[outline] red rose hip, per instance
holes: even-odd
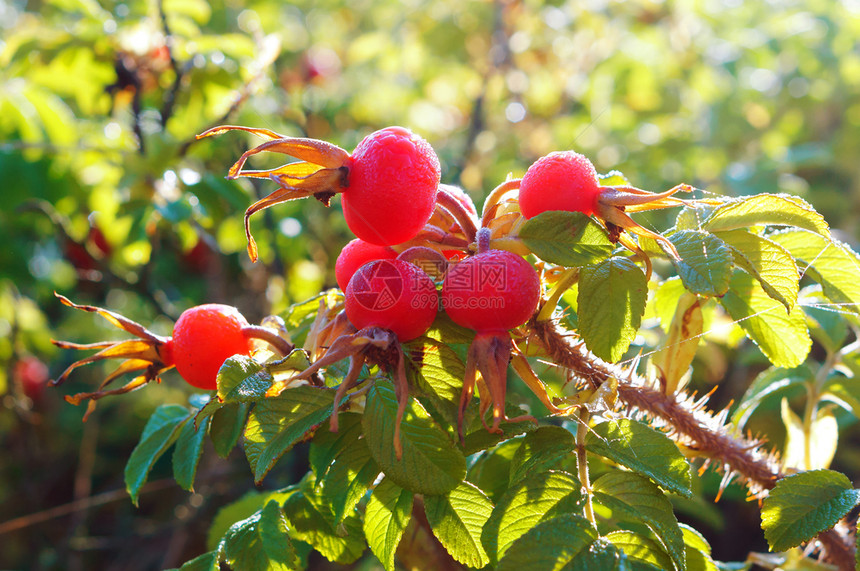
[[[400,127],[389,127],[370,134],[359,143],[348,160],[348,186],[342,190],[342,205],[347,224],[356,236],[367,242],[379,245],[392,245],[402,243],[414,237],[428,221],[433,211],[441,172],[438,158],[429,143],[407,129]]]
[[[540,282],[535,270],[523,257],[504,250],[489,250],[459,262],[450,269],[444,280],[442,290],[442,305],[452,320],[461,325],[479,332],[506,331],[525,323],[534,313],[540,297]]]
[[[435,319],[438,309],[438,298],[434,283],[428,275],[415,265],[401,259],[374,261],[363,266],[354,274],[345,291],[345,311],[350,322],[358,329],[369,327],[378,327],[392,331],[401,342],[409,341],[426,332]]]
[[[189,309],[182,313],[174,326],[172,341],[168,343],[167,351],[182,378],[195,387],[206,390],[216,389],[216,380],[218,371],[226,359],[236,354],[249,355],[251,350],[251,341],[241,330],[250,325],[235,307],[218,304],[203,304]]]
[[[590,215],[596,212],[596,201],[600,193],[600,186],[596,170],[590,160],[578,153],[570,151],[552,153],[539,159],[529,167],[520,184],[519,199],[520,209],[523,216],[529,219],[545,211],[575,211]]]
[[[372,261],[384,259],[393,259],[398,255],[390,247],[373,244],[355,238],[342,249],[335,263],[335,275],[337,284],[341,290],[345,291],[350,279],[360,267]]]

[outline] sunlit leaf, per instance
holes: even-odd
[[[789,476],[777,482],[776,486],[764,500],[762,508],[762,529],[772,551],[784,551],[809,540],[822,531],[831,528],[857,504],[860,494],[845,475],[829,470],[814,470]]]

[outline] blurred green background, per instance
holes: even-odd
[[[387,125],[405,125],[431,141],[443,164],[442,181],[464,187],[477,202],[510,173],[520,177],[533,160],[553,150],[574,149],[591,157],[600,172],[620,169],[636,186],[658,192],[684,181],[717,196],[786,191],[807,198],[852,246],[860,236],[860,3],[855,0],[744,2],[740,0],[542,2],[447,0],[372,1],[180,0],[114,2],[109,0],[0,1],[0,395],[0,544],[0,569],[159,569],[178,565],[203,551],[206,531],[218,507],[253,486],[240,452],[226,462],[205,454],[194,495],[171,486],[169,468],[158,465],[137,510],[122,493],[122,469],[150,412],[161,402],[183,402],[190,392],[172,371],[161,385],[103,402],[85,425],[82,410],[62,402],[62,395],[92,389],[108,370],[95,366],[79,371],[60,389],[45,388],[44,380],[55,377],[78,356],[53,348],[50,338],[87,342],[122,336],[98,317],[61,306],[53,292],[119,312],[165,335],[183,308],[210,301],[236,305],[253,323],[334,284],[333,264],[340,247],[351,238],[335,199],[330,210],[311,200],[280,205],[251,220],[262,260],[252,265],[246,254],[241,215],[250,203],[275,189],[274,182],[225,181],[226,168],[258,139],[238,132],[196,142],[194,135],[222,122],[268,128],[285,135],[320,138],[350,150],[367,133]],[[730,498],[702,509],[693,523],[708,533],[717,559],[737,559],[766,546],[733,536],[726,520],[757,527],[757,510]],[[266,481],[273,488],[297,481],[302,462],[286,460]],[[254,168],[277,166],[278,156],[259,156]],[[660,231],[668,219],[643,218]]]

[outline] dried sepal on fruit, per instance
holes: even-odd
[[[365,363],[378,366],[393,378],[398,405],[394,441],[395,450],[398,458],[402,457],[402,446],[400,440],[400,425],[408,400],[408,384],[405,371],[405,360],[400,343],[414,339],[427,331],[435,319],[438,309],[438,301],[435,286],[430,277],[414,264],[400,259],[371,261],[359,268],[349,281],[345,291],[344,312],[319,322],[319,327],[314,329],[316,340],[313,346],[320,347],[320,339],[332,339],[334,331],[341,333],[314,362],[311,366],[292,378],[290,382],[309,378],[335,363],[348,358],[350,362],[348,371],[335,393],[335,409],[330,422],[330,429],[335,432],[338,428],[337,406],[354,386]]]
[[[234,130],[246,131],[267,139],[265,143],[246,151],[228,171],[228,179],[243,177],[272,179],[280,185],[279,189],[253,204],[246,210],[244,220],[249,255],[253,261],[257,259],[257,247],[250,231],[249,219],[252,214],[281,202],[312,196],[327,205],[334,194],[342,194],[342,205],[347,224],[356,236],[367,242],[383,246],[402,243],[414,237],[427,222],[433,212],[441,170],[438,158],[429,143],[406,128],[390,127],[372,133],[360,141],[352,153],[330,143],[314,139],[286,137],[269,130],[238,126],[219,126],[198,135],[198,139]],[[299,161],[268,170],[248,170],[243,168],[248,157],[262,152],[274,152],[296,157]]]
[[[629,217],[630,213],[692,204],[673,195],[679,192],[689,192],[695,189],[690,185],[680,184],[664,192],[658,193],[649,192],[629,185],[602,186],[592,163],[584,156],[573,151],[551,153],[539,159],[529,167],[519,184],[519,205],[523,216],[528,220],[542,212],[555,210],[574,211],[598,218],[606,225],[612,239],[641,254],[641,250],[634,242],[622,234],[623,230],[658,241],[672,257],[679,258],[676,248],[667,238],[642,226]]]
[[[95,401],[107,396],[126,393],[139,388],[153,380],[160,382],[160,374],[175,367],[185,381],[199,389],[212,390],[217,388],[217,371],[226,359],[236,354],[251,355],[253,348],[252,340],[257,339],[266,343],[272,350],[283,355],[289,354],[295,347],[270,328],[250,325],[235,307],[218,304],[205,304],[187,309],[177,321],[171,337],[158,336],[141,325],[113,311],[93,306],[75,304],[62,295],[54,293],[64,305],[99,314],[115,326],[135,336],[131,339],[83,344],[64,341],[51,340],[59,348],[86,350],[99,349],[98,353],[77,361],[68,367],[52,384],[58,385],[64,382],[75,368],[105,359],[124,359],[119,367],[107,376],[96,391],[79,393],[64,398],[75,406],[86,400],[90,401],[85,418],[93,411]],[[106,389],[114,380],[128,373],[140,373],[127,384],[117,389]]]
[[[442,303],[446,312],[454,322],[477,333],[468,350],[463,385],[458,412],[458,432],[462,441],[464,437],[464,415],[477,385],[480,390],[479,414],[484,427],[491,432],[501,432],[500,422],[529,420],[537,422],[531,414],[509,419],[505,412],[508,365],[513,358],[516,371],[552,414],[563,411],[552,403],[543,384],[515,345],[509,331],[526,323],[537,309],[541,292],[540,280],[534,268],[519,255],[503,250],[488,250],[489,230],[483,227],[478,233],[478,253],[452,266],[445,277],[442,289]],[[485,414],[492,407],[492,426],[487,425]]]
[[[135,336],[131,339],[84,344],[56,340],[52,340],[52,344],[65,349],[88,350],[100,350],[95,354],[72,363],[57,379],[51,382],[54,386],[62,384],[76,368],[91,363],[107,359],[124,359],[119,367],[109,374],[100,385],[97,391],[80,393],[65,396],[65,400],[77,406],[84,400],[90,400],[85,420],[94,409],[95,401],[106,396],[126,393],[139,388],[153,380],[160,381],[160,375],[174,366],[169,346],[171,339],[151,332],[141,325],[109,310],[93,306],[76,304],[60,294],[54,293],[63,304],[73,308],[99,314],[113,325]],[[114,380],[128,373],[140,373],[129,382],[120,388],[108,390],[107,388]]]

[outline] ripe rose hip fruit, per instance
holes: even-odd
[[[180,375],[191,385],[204,390],[212,390],[217,388],[216,381],[218,371],[226,359],[238,354],[249,355],[252,349],[251,341],[241,330],[250,325],[242,314],[234,307],[220,304],[205,304],[188,309],[182,313],[174,325],[172,341],[168,342],[166,347],[167,359],[172,361]]]
[[[504,250],[489,250],[459,262],[448,271],[442,286],[442,306],[454,322],[479,332],[503,332],[523,324],[533,315],[540,297],[540,282],[535,270],[523,257]]]
[[[429,143],[407,129],[400,127],[389,127],[370,134],[359,143],[347,161],[349,172],[347,179],[348,185],[342,192],[342,205],[347,224],[356,236],[367,242],[379,245],[392,245],[404,242],[415,236],[427,222],[432,214],[441,171],[438,158]]]
[[[539,159],[529,167],[520,184],[519,199],[520,209],[523,216],[529,219],[545,211],[574,211],[589,215],[596,213],[596,202],[600,192],[600,186],[597,173],[591,161],[581,154],[571,151],[551,153]]]
[[[377,327],[392,331],[401,342],[412,340],[427,331],[435,319],[438,309],[438,296],[432,279],[415,265],[398,259],[373,261],[363,266],[353,275],[345,291],[345,312],[350,322],[358,329]]]
[[[359,239],[353,239],[341,251],[335,263],[335,277],[340,290],[345,291],[350,279],[360,267],[372,261],[384,259],[393,259],[398,255],[389,247],[372,244]]]

